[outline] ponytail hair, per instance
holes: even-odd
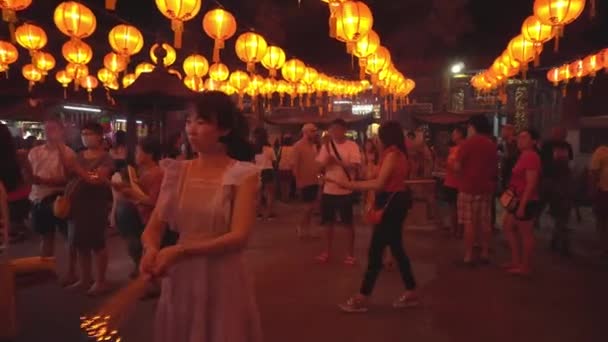
[[[228,134],[220,138],[219,142],[223,143],[226,147],[228,156],[236,160],[243,161],[252,161],[254,157],[253,149],[251,145],[248,141],[249,127],[247,120],[234,103],[229,96],[222,92],[216,91],[210,91],[204,93],[194,101],[194,105],[197,117],[204,120],[215,123],[220,129],[227,130]]]

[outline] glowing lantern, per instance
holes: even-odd
[[[122,78],[122,82],[123,88],[126,88],[133,84],[137,78],[137,75],[132,73],[131,74],[127,74]]]
[[[33,64],[26,64],[22,69],[22,74],[25,79],[29,81],[28,91],[29,90],[30,92],[34,84],[42,79],[42,72],[36,68]]]
[[[563,34],[563,29],[565,25],[569,24],[578,18],[584,10],[585,4],[585,0],[535,0],[533,8],[534,14],[542,23],[553,26],[556,37],[555,46],[556,51],[558,49],[559,39]]]
[[[499,58],[502,64],[507,67],[507,71],[508,71],[506,75],[508,77],[512,77],[518,74],[520,69],[521,63],[515,60],[509,55],[508,51],[505,51]]]
[[[116,74],[109,70],[105,68],[101,68],[97,73],[97,78],[104,84],[113,82],[117,78]]]
[[[93,34],[96,28],[96,19],[93,13],[89,8],[78,2],[70,1],[61,3],[55,10],[54,15],[54,20],[55,24],[62,33],[72,38],[79,39],[85,38]]]
[[[6,66],[4,71],[8,70],[8,65],[9,65],[17,61],[19,54],[17,49],[14,45],[9,42],[0,40],[0,65]]]
[[[242,110],[243,104],[243,93],[249,85],[250,81],[248,74],[242,71],[236,71],[231,74],[228,83],[238,91],[239,97],[238,105]]]
[[[194,54],[189,56],[185,59],[183,63],[183,67],[184,71],[187,76],[192,76],[201,77],[201,78],[207,74],[209,70],[209,65],[207,59],[203,56],[198,54]]]
[[[552,26],[544,24],[535,16],[529,16],[524,22],[522,26],[522,33],[525,39],[533,42],[536,52],[535,62],[535,66],[538,66],[540,53],[542,50],[542,45],[554,37],[555,33]]]
[[[337,12],[341,2],[343,2],[346,0],[322,0],[323,2],[328,3],[330,12],[329,25],[330,30],[329,35],[332,38],[336,38],[337,22]]]
[[[9,23],[9,29],[11,38],[14,43],[15,33],[14,23],[17,21],[16,12],[23,10],[30,6],[33,0],[4,0],[0,2],[0,9],[2,9],[2,17],[4,21]]]
[[[371,31],[373,24],[373,17],[371,11],[367,5],[360,1],[345,1],[338,6],[337,17],[339,18],[338,23],[340,26],[342,37],[346,40],[347,44],[352,49],[357,41],[366,35]]]
[[[577,83],[580,83],[583,76],[586,76],[583,60],[580,60],[580,59],[573,62],[569,65],[570,70],[570,74],[575,78]]]
[[[282,75],[285,80],[292,83],[298,83],[304,76],[306,72],[306,65],[301,61],[297,59],[291,59],[286,61],[281,70]]]
[[[265,54],[268,46],[265,40],[261,35],[251,32],[247,32],[239,36],[235,44],[235,51],[240,60],[247,63],[247,70],[250,72],[254,72],[255,64],[261,61]]]
[[[114,73],[119,73],[125,70],[128,64],[127,57],[113,52],[107,54],[104,58],[103,62],[105,68]]]
[[[153,45],[150,50],[150,57],[152,61],[156,64],[158,64],[158,62],[156,54],[156,49],[160,48],[164,49],[166,54],[163,58],[163,65],[166,66],[170,66],[176,61],[177,57],[175,49],[170,45],[165,43],[162,43],[162,45],[156,44]]]
[[[34,25],[26,23],[18,27],[15,32],[15,38],[17,43],[24,48],[30,51],[30,54],[33,55],[35,51],[40,50],[46,46],[47,42],[47,36],[45,32],[41,27]]]
[[[301,81],[308,86],[312,86],[315,82],[319,76],[317,70],[311,67],[306,67],[304,75]]]
[[[572,76],[569,65],[568,64],[562,65],[564,66],[559,67],[559,71],[560,77],[562,80],[562,81],[566,81],[566,82],[572,78]]]
[[[120,87],[117,78],[116,78],[105,84],[103,85],[109,89],[114,90],[118,90]]]
[[[195,76],[186,76],[183,81],[184,85],[189,89],[193,91],[200,92],[204,91],[205,90],[204,85],[204,83],[201,77]]]
[[[236,32],[236,27],[237,25],[236,20],[231,13],[220,8],[209,11],[205,15],[202,23],[204,32],[214,40],[214,46],[212,62],[216,63],[220,61],[220,49],[224,48],[224,42],[233,36]]]
[[[174,33],[174,44],[177,49],[181,48],[182,42],[183,22],[194,18],[199,12],[201,5],[201,0],[155,0],[157,7],[163,15],[171,20],[171,26]]]
[[[376,52],[368,57],[367,61],[367,65],[365,71],[368,75],[369,73],[372,77],[372,84],[376,85],[378,79],[378,75],[383,68],[388,68],[391,64],[391,56],[389,51],[384,46],[380,46]]]
[[[219,90],[223,92],[228,95],[233,95],[236,91],[236,89],[228,84],[222,84]]]
[[[211,91],[215,91],[220,89],[223,84],[223,82],[209,78],[205,80],[204,85],[205,90]]]
[[[606,69],[606,72],[608,72],[608,48],[602,50],[597,54],[598,58],[598,63],[601,67]]]
[[[32,62],[37,69],[41,71],[42,71],[43,75],[47,75],[48,71],[52,70],[55,66],[56,62],[54,57],[49,53],[43,52],[37,52],[32,59]]]
[[[68,85],[72,82],[73,78],[64,70],[61,70],[56,73],[55,77],[57,81],[61,84],[64,89],[64,99],[67,98],[67,89]]]
[[[583,59],[583,66],[585,70],[585,74],[589,74],[593,78],[596,74],[596,72],[602,69],[602,65],[599,63],[599,59],[598,54],[592,54],[594,55],[590,55]]]
[[[357,41],[354,47],[353,54],[359,58],[360,74],[360,79],[365,79],[365,71],[367,64],[367,58],[371,55],[377,51],[380,46],[380,39],[378,35],[375,31],[371,30],[369,33]]]
[[[140,52],[144,44],[143,34],[135,27],[128,25],[121,24],[116,26],[109,32],[108,37],[109,43],[113,50],[120,55],[131,56]]]
[[[262,59],[261,63],[269,72],[269,76],[275,78],[277,73],[277,70],[281,69],[284,64],[286,60],[286,56],[284,50],[277,46],[269,46],[263,58]]]
[[[80,86],[86,89],[88,94],[88,98],[89,102],[92,101],[92,91],[96,88],[97,88],[99,83],[97,79],[95,76],[89,75],[80,79]]]
[[[69,63],[66,67],[66,71],[70,77],[77,81],[83,77],[88,76],[89,72],[89,68],[85,65],[81,65],[72,63]]]
[[[137,64],[135,71],[136,76],[138,77],[143,73],[148,73],[152,72],[155,68],[155,66],[153,64],[145,62],[144,62]]]
[[[218,82],[222,82],[228,79],[230,72],[227,66],[221,63],[215,63],[210,66],[209,71],[209,75],[210,79],[211,79]]]
[[[93,51],[89,45],[80,40],[71,40],[63,44],[62,53],[64,57],[67,61],[71,63],[84,65],[88,63],[92,59],[93,55]]]
[[[520,63],[524,79],[526,76],[527,64],[535,59],[536,54],[540,53],[533,42],[529,40],[525,39],[524,35],[519,35],[512,39],[509,44],[507,49],[510,56],[512,58]],[[542,46],[539,50],[542,51]]]

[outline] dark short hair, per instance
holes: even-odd
[[[242,161],[250,161],[254,159],[253,149],[247,138],[249,133],[249,126],[246,119],[229,96],[222,92],[216,91],[209,91],[198,96],[194,102],[197,117],[203,120],[214,123],[221,129],[230,131],[229,133],[218,140],[226,146],[227,153],[231,158]]]
[[[378,136],[385,148],[389,147],[394,146],[400,150],[407,155],[407,150],[405,144],[405,140],[401,124],[397,121],[387,121],[381,125],[378,132]]]
[[[95,121],[88,121],[81,127],[81,131],[86,130],[87,130],[91,131],[97,135],[102,136],[103,136],[103,126],[97,122]]]
[[[492,128],[489,122],[489,121],[485,115],[476,115],[472,117],[471,116],[469,123],[475,130],[478,134],[491,134]]]
[[[158,161],[161,157],[162,146],[159,140],[153,137],[147,137],[140,140],[138,144],[142,151],[152,156],[153,160]]]
[[[347,128],[348,126],[345,120],[340,118],[336,118],[338,119],[334,119],[331,123],[332,127],[334,125],[340,126],[344,128]]]
[[[527,128],[520,131],[520,133],[521,133],[525,132],[529,134],[531,138],[535,141],[537,141],[540,139],[540,135],[538,131],[536,129],[532,128]]]
[[[459,132],[463,138],[466,138],[467,134],[467,131],[465,127],[461,126],[456,126],[453,131]]]
[[[46,116],[44,120],[45,123],[54,123],[58,125],[62,128],[64,128],[64,122],[59,117],[52,115],[48,115],[50,116]]]

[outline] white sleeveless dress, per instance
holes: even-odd
[[[170,268],[167,277],[162,279],[162,290],[156,313],[155,342],[262,342],[261,326],[252,284],[247,274],[242,258],[242,251],[226,255],[190,257],[179,262]],[[228,167],[224,173],[222,179],[212,180],[189,177],[190,161],[163,160],[161,164],[165,173],[157,205],[161,219],[180,235],[178,243],[190,241],[202,241],[215,238],[229,232],[235,188],[250,176],[259,173],[254,164],[243,162],[236,162]]]

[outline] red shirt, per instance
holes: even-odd
[[[460,145],[457,145],[450,147],[449,152],[447,159],[446,175],[445,178],[444,185],[451,188],[455,189],[459,189],[458,182],[458,177],[456,173],[453,168],[458,156],[458,152],[460,148]]]
[[[391,146],[382,152],[379,165],[380,170],[384,161],[386,157],[389,153],[395,152],[396,156],[396,161],[395,166],[384,187],[381,191],[390,192],[398,192],[406,190],[405,179],[406,181],[409,171],[408,160],[404,153],[394,146]]]
[[[526,180],[526,175],[527,171],[537,171],[540,175],[541,167],[541,160],[539,155],[534,151],[524,151],[520,156],[513,169],[510,181],[510,188],[513,189],[518,196],[522,196],[525,190],[527,181]],[[538,185],[533,189],[529,200],[539,200],[539,194]]]
[[[473,195],[491,194],[495,192],[497,179],[498,165],[497,145],[489,137],[482,135],[475,135],[466,139],[459,148],[458,159],[461,167],[458,175],[459,181],[459,191]]]

